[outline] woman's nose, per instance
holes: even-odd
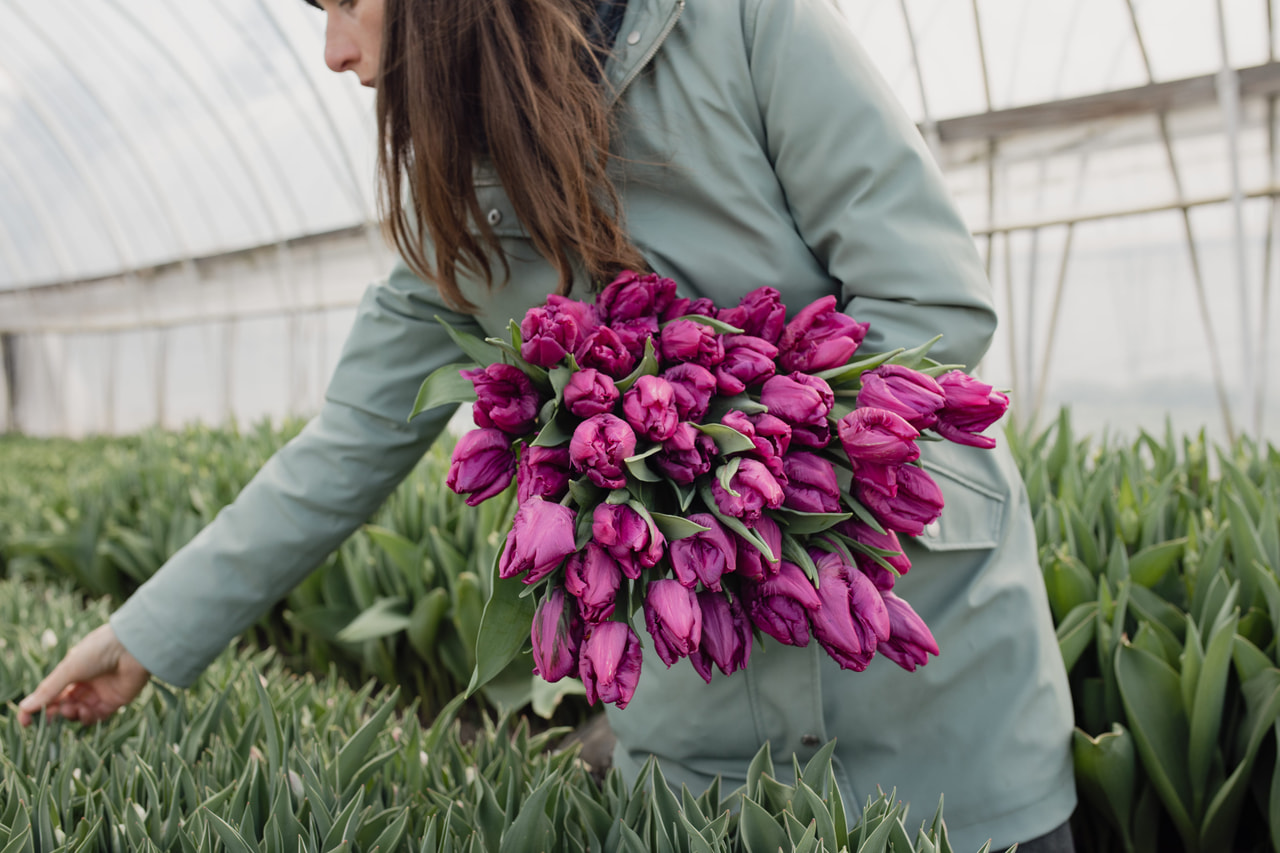
[[[355,40],[330,18],[326,27],[325,56],[326,65],[335,73],[340,73],[351,69],[357,64],[360,58],[359,48]]]

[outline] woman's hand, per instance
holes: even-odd
[[[70,650],[64,658],[33,692],[19,703],[19,720],[23,726],[29,725],[35,713],[43,708],[48,715],[55,715],[88,724],[103,720],[134,699],[148,682],[150,674],[120,643],[109,624],[104,624],[86,636]]]

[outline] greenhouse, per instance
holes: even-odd
[[[658,732],[598,713],[603,703],[625,708],[637,686],[613,682],[639,647],[588,672],[589,638],[639,625],[644,658],[717,684],[765,681],[761,651],[814,641],[844,670],[950,666],[910,604],[912,641],[892,590],[909,568],[1005,547],[996,514],[1030,509],[1026,538],[1039,563],[1028,624],[1042,612],[1053,668],[1061,655],[1074,723],[1067,773],[1075,851],[1280,851],[1280,200],[1280,4],[1269,0],[529,0],[519,8],[571,7],[610,33],[614,60],[638,62],[621,85],[638,104],[664,84],[645,64],[739,5],[751,75],[775,56],[759,45],[801,36],[755,24],[831,7],[920,137],[976,250],[999,324],[969,378],[915,350],[853,355],[813,362],[792,322],[752,354],[826,388],[825,409],[807,422],[762,375],[726,379],[718,366],[729,338],[767,337],[747,306],[717,314],[672,294],[640,320],[596,297],[591,323],[650,324],[623,369],[583,391],[575,377],[610,373],[596,355],[568,345],[543,361],[543,329],[529,320],[449,329],[460,354],[422,382],[415,407],[365,413],[406,436],[434,416],[451,427],[422,455],[388,443],[386,467],[347,433],[332,458],[276,455],[335,428],[323,407],[376,398],[363,367],[332,379],[345,350],[366,352],[357,315],[371,285],[386,288],[400,257],[381,218],[376,97],[333,45],[371,9],[397,14],[423,0],[223,0],[219,2],[0,0],[0,703],[0,850],[863,851],[1005,850],[1060,852],[1007,819],[1008,840],[972,814],[1014,814],[1018,785],[981,787],[921,803],[907,779],[865,777],[894,746],[870,747],[864,772],[833,730],[793,732],[770,703],[744,711],[760,740],[723,779],[621,742]],[[174,588],[265,598],[237,642],[210,664],[143,673],[141,700],[88,729],[19,707],[58,663],[164,567]],[[1012,454],[1014,497],[916,458],[858,460],[850,420],[877,393],[911,435]],[[678,323],[720,346],[699,415],[651,390],[679,363],[702,364],[704,341],[668,344]],[[873,595],[883,634],[850,603],[862,640],[842,647],[823,632],[830,578]],[[959,695],[1021,745],[1040,737],[976,668]],[[784,419],[794,455],[830,458],[831,490],[792,467],[760,418]],[[310,559],[285,581],[252,579],[255,532],[288,527],[259,560]],[[701,617],[680,637],[649,599],[680,582]],[[935,508],[894,506],[906,470],[940,472]],[[713,574],[676,544],[724,527],[729,557]],[[781,565],[809,585],[787,601],[802,627],[789,640],[773,610]],[[599,417],[628,422],[629,450],[596,463],[615,434],[581,432]],[[735,652],[698,647],[717,618],[745,627]],[[588,562],[605,553],[615,577],[606,600],[591,597]],[[626,511],[647,525],[649,544],[619,557]],[[813,73],[790,96],[833,104],[828,77]],[[488,204],[475,188],[495,241],[524,227]],[[550,475],[534,452],[562,452],[560,492],[535,492]],[[734,491],[772,463],[778,498]],[[703,469],[673,451],[677,407]],[[974,415],[945,394],[977,387],[992,417]],[[711,101],[680,133],[707,132],[726,108]],[[1034,665],[992,640],[990,669]],[[977,609],[998,583],[956,588],[953,598]],[[546,632],[573,646],[567,678],[544,680],[564,652]],[[179,568],[185,549],[226,575]],[[166,638],[170,661],[200,641]],[[338,495],[334,509],[307,493],[314,483]],[[637,7],[673,10],[657,23],[636,18]],[[952,502],[957,481],[988,501]],[[725,193],[745,209],[752,193],[740,185]],[[666,707],[641,687],[637,707]],[[847,563],[831,575],[818,551]],[[784,155],[767,151],[781,185]],[[937,774],[963,774],[939,754]]]

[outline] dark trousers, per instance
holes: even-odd
[[[1075,848],[1069,823],[1064,823],[1056,829],[1035,839],[1020,843],[1017,847],[1017,853],[1075,853]]]

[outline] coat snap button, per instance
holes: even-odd
[[[501,223],[503,216],[501,211],[495,208],[489,211],[486,217],[487,221],[490,226],[496,226]]]
[[[812,734],[806,734],[801,737],[801,744],[808,747],[818,746],[821,742],[819,736]]]
[[[940,533],[940,523],[936,520],[926,525],[924,529],[925,534],[931,538],[937,538]]]
[[[641,35],[639,31],[633,31],[628,35],[626,40],[628,44],[633,46],[637,44],[641,40]]]

